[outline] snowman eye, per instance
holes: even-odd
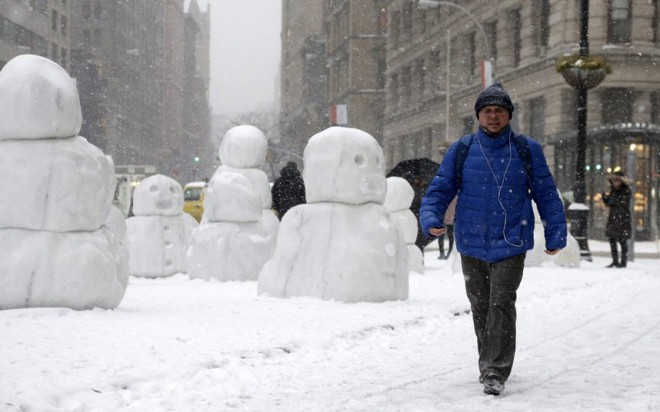
[[[360,154],[357,154],[354,158],[355,165],[362,166],[364,165],[366,160],[364,155]]]
[[[156,185],[152,185],[151,187],[150,185],[150,191],[152,192],[156,192],[158,191],[158,187]]]
[[[171,186],[170,187],[169,189],[171,193],[175,193],[176,191],[175,187]]]

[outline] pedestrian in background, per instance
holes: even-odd
[[[531,203],[533,198],[545,223],[545,253],[553,255],[566,246],[567,230],[563,206],[540,144],[528,137],[515,134],[510,125],[514,107],[508,93],[497,83],[480,92],[475,104],[475,113],[479,122],[479,129],[473,134],[465,136],[451,145],[427,191],[421,205],[420,222],[423,232],[430,237],[437,237],[445,233],[444,216],[452,199],[458,195],[455,218],[456,249],[460,253],[467,295],[470,302],[479,355],[480,380],[487,394],[498,395],[503,389],[512,369],[516,344],[516,308],[517,290],[522,279],[526,252],[533,248],[534,216]]]
[[[276,212],[280,220],[289,209],[297,205],[306,203],[306,199],[304,182],[295,162],[289,161],[286,166],[281,169],[280,173],[280,177],[276,179],[271,190],[273,204],[273,208]]]
[[[631,221],[630,203],[632,194],[629,185],[632,181],[627,178],[623,172],[617,171],[610,175],[608,178],[610,185],[609,192],[602,194],[602,198],[605,205],[609,207],[609,212],[605,230],[606,236],[609,240],[611,251],[612,261],[607,267],[625,268],[627,264],[628,247],[627,242],[630,239],[632,230]],[[619,256],[617,244],[620,245],[621,252]]]

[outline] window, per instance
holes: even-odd
[[[473,132],[473,130],[475,123],[475,118],[472,116],[467,116],[469,117],[464,117],[462,122],[463,124],[463,133],[461,134],[469,134]]]
[[[520,63],[521,53],[521,44],[522,40],[521,35],[522,26],[521,17],[521,12],[518,8],[517,10],[512,10],[510,14],[510,23],[512,40],[513,52],[513,63],[514,67],[518,67]]]
[[[545,97],[541,96],[530,100],[529,113],[530,113],[529,124],[529,132],[532,138],[537,139],[537,140],[544,136],[545,122],[545,108],[546,104]]]
[[[496,61],[497,55],[497,49],[496,45],[497,35],[497,21],[492,21],[484,24],[484,30],[487,38],[490,51],[490,58]]]
[[[102,45],[102,33],[101,29],[95,29],[94,32],[94,47],[100,48]]]
[[[51,16],[52,20],[51,25],[52,31],[57,32],[58,30],[59,22],[58,15],[58,11],[53,9],[52,11],[51,9]]]
[[[90,46],[91,44],[91,33],[89,29],[83,29],[82,32],[82,34],[84,46]]]
[[[660,42],[660,0],[653,0],[653,10],[652,23],[653,37],[653,41],[656,43]]]
[[[467,33],[465,37],[466,45],[465,53],[466,59],[466,69],[468,76],[467,81],[470,82],[473,76],[476,71],[477,60],[476,59],[476,49],[475,32]]]
[[[394,48],[398,47],[399,43],[400,27],[400,12],[393,12],[390,27],[390,33],[389,37]]]
[[[631,7],[630,0],[610,0],[609,6],[608,37],[608,42],[613,44],[630,43],[631,39]]]
[[[51,60],[56,61],[58,60],[58,48],[57,44],[53,43],[51,45]]]
[[[61,27],[61,34],[64,36],[66,36],[67,32],[67,17],[63,15],[61,17],[60,29]]]
[[[656,125],[660,123],[660,91],[656,91],[651,93],[651,122]]]
[[[94,3],[94,18],[96,19],[100,19],[102,16],[102,8],[100,0]]]
[[[540,0],[532,2],[532,25],[535,29],[534,38],[536,50],[538,56],[545,56],[547,50],[549,37],[550,28],[549,24],[550,8],[549,0]]]
[[[603,91],[602,98],[602,104],[603,110],[602,114],[603,118],[603,123],[608,124],[618,124],[632,121],[633,107],[633,95],[631,90],[623,88],[610,88]]]
[[[88,0],[84,0],[82,4],[82,12],[83,16],[85,19],[89,19],[91,16],[91,8],[90,1]]]

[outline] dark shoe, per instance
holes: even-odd
[[[504,381],[500,375],[496,373],[489,373],[483,378],[484,392],[485,394],[497,396],[503,391],[505,386]]]
[[[626,268],[627,266],[626,262],[623,262],[617,265],[615,266],[618,268]]]
[[[606,266],[606,268],[610,268],[619,267],[619,266],[618,262],[612,262],[612,263]]]
[[[444,254],[440,254],[437,259],[439,260],[446,259],[445,255]]]

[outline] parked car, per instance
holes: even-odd
[[[200,181],[202,182],[190,182],[184,186],[184,205],[183,210],[195,218],[198,222],[200,221],[204,211],[203,204],[206,185],[206,182]]]

